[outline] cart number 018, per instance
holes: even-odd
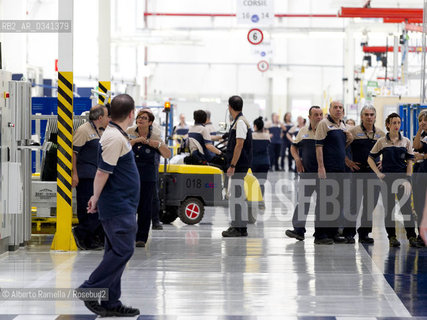
[[[200,188],[202,187],[202,183],[201,179],[192,179],[188,178],[190,179],[186,179],[186,188]]]

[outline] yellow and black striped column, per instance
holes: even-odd
[[[58,145],[57,156],[58,160],[57,167],[57,228],[52,247],[53,250],[77,250],[71,231],[72,219],[72,166],[73,148],[72,144],[73,140],[73,72],[58,72],[58,134],[57,139]]]
[[[103,92],[103,93],[107,94],[108,93],[106,92],[111,90],[111,82],[109,81],[99,81],[98,85],[99,89],[99,91]],[[108,102],[110,102],[110,99],[109,101],[105,101],[106,98],[103,96],[99,95],[98,103],[101,104],[105,104]]]

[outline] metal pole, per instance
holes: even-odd
[[[394,36],[394,40],[393,55],[393,79],[395,83],[396,85],[398,81],[398,59],[399,45],[399,41],[397,36]]]
[[[385,85],[387,82],[387,78],[388,74],[387,76],[388,62],[388,35],[386,38],[386,44],[385,61],[385,83],[384,81]]]
[[[111,91],[111,50],[110,46],[111,40],[111,8],[110,0],[102,0],[104,1],[99,1],[98,10],[99,15],[98,24],[98,82],[99,90],[104,93]],[[98,103],[105,104],[110,101],[101,95],[98,95]]]
[[[58,33],[58,148],[57,155],[58,159],[57,170],[57,212],[56,231],[51,249],[55,250],[70,251],[76,251],[77,249],[71,230],[72,226],[72,174],[73,140],[73,33]],[[73,31],[73,8],[74,0],[60,0],[58,3],[58,15],[60,20],[70,20]]]
[[[164,168],[163,179],[161,180],[162,188],[162,194],[161,209],[163,214],[166,214],[166,196],[167,176],[166,178],[167,172],[167,158],[164,158]],[[165,144],[168,145],[169,141],[168,129],[170,106],[168,109],[165,104],[165,107],[163,111],[166,113],[165,130]]]
[[[349,106],[354,104],[355,100],[354,91],[354,72],[355,50],[355,42],[354,38],[353,25],[350,23],[346,30],[346,36],[344,42],[344,79],[347,81],[343,81],[344,91],[344,102],[345,106]],[[330,101],[326,101],[326,108]]]
[[[422,42],[422,59],[421,80],[420,101],[421,105],[425,103],[425,77],[426,57],[426,42],[427,24],[426,26],[427,18],[427,0],[424,1],[423,19],[423,23]]]
[[[170,109],[169,111],[166,107],[164,110],[164,111],[166,114],[165,131],[165,144],[168,145],[169,143],[168,129],[169,121],[169,115]],[[164,158],[164,171],[166,174],[166,170],[167,160],[168,159]]]
[[[148,47],[146,44],[144,47],[144,73],[145,73],[144,80],[144,99],[143,103],[146,104],[147,104],[148,96],[148,79],[147,70],[145,70],[147,68],[148,64]],[[148,13],[148,1],[150,0],[146,0],[145,2],[144,17],[144,28],[146,32],[148,30],[148,26],[147,17],[145,14],[147,11]]]

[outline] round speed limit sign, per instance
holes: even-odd
[[[263,34],[261,30],[257,28],[256,28],[249,30],[247,37],[248,41],[253,45],[259,45],[263,40]]]
[[[269,63],[265,60],[260,60],[262,61],[258,62],[257,67],[260,72],[264,72],[268,70],[269,68]]]

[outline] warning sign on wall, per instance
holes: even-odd
[[[238,24],[261,25],[269,25],[273,24],[274,20],[274,13],[273,0],[237,0],[237,8],[236,15]]]

